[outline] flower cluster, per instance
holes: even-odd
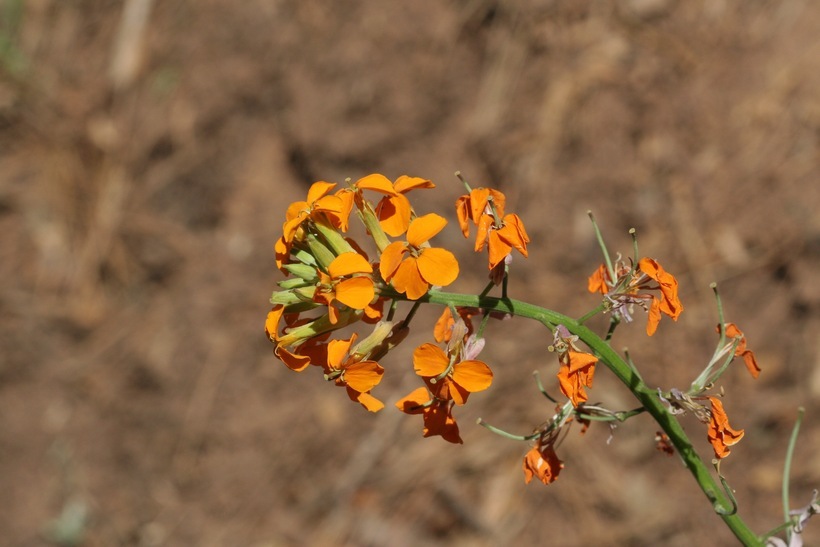
[[[401,412],[422,416],[424,437],[438,436],[451,443],[463,443],[453,410],[466,404],[471,394],[486,390],[493,384],[493,370],[478,357],[485,345],[484,331],[489,319],[521,316],[536,320],[551,331],[549,350],[557,355],[556,384],[567,400],[559,404],[537,380],[540,391],[558,406],[553,416],[527,436],[513,436],[480,420],[481,425],[505,436],[535,443],[522,459],[525,481],[555,482],[564,466],[556,452],[568,424],[578,420],[584,433],[593,421],[608,422],[613,433],[616,425],[639,413],[650,412],[662,429],[654,436],[657,450],[671,455],[677,447],[705,492],[714,492],[715,483],[708,484],[697,455],[679,425],[669,415],[692,414],[706,426],[706,436],[719,463],[746,434],[731,426],[722,402],[723,388],[714,394],[719,379],[736,357],[742,359],[749,373],[756,379],[761,370],[743,332],[733,323],[725,322],[716,286],[719,340],[709,362],[687,389],[656,390],[647,386],[628,354],[622,359],[609,342],[618,324],[631,322],[636,306],[647,312],[646,335],[653,336],[664,315],[676,321],[684,309],[678,295],[678,280],[656,260],[638,255],[637,240],[633,234],[634,256],[612,260],[590,213],[605,260],[587,280],[588,291],[602,295],[598,305],[578,320],[507,296],[513,250],[528,258],[529,237],[520,216],[506,211],[506,196],[496,189],[465,185],[467,193],[456,200],[454,215],[465,238],[476,228],[474,252],[487,252],[491,283],[478,295],[460,295],[439,290],[457,281],[460,265],[452,252],[431,242],[447,226],[447,219],[435,213],[417,214],[408,196],[412,191],[436,188],[430,180],[402,175],[393,182],[381,174],[372,174],[342,186],[322,180],[311,185],[305,199],[289,204],[275,250],[276,266],[285,276],[272,296],[264,327],[276,357],[296,373],[316,366],[326,381],[344,389],[350,400],[375,413],[386,405],[373,394],[386,374],[382,359],[406,338],[418,308],[423,303],[445,306],[432,331],[433,342],[422,342],[412,353],[412,368],[422,384],[394,404]],[[589,393],[598,363],[612,370],[637,398],[640,407],[616,412],[598,403],[589,404]],[[584,322],[599,313],[609,313],[609,331],[598,337]],[[402,319],[396,317],[403,302],[411,308]],[[801,515],[817,513],[815,500]],[[489,295],[501,284],[501,297]],[[361,221],[357,236],[352,216]],[[793,530],[799,537],[803,519]],[[354,331],[363,324],[368,332]]]
[[[417,215],[406,195],[413,190],[436,188],[430,180],[402,175],[393,182],[379,174],[372,174],[339,188],[335,183],[320,181],[311,185],[305,200],[294,202],[287,208],[281,236],[275,244],[276,265],[288,278],[278,283],[280,290],[274,292],[265,325],[266,334],[274,346],[274,354],[291,370],[302,371],[313,365],[323,369],[325,379],[346,388],[349,397],[374,413],[385,405],[370,393],[379,385],[385,369],[377,361],[405,338],[415,306],[405,321],[394,321],[397,301],[418,301],[434,288],[448,286],[458,278],[459,264],[452,252],[429,243],[448,224],[446,219],[435,213]],[[425,436],[439,435],[451,442],[461,442],[452,412],[453,405],[463,405],[470,393],[488,388],[493,374],[486,364],[475,359],[485,341],[473,334],[471,318],[480,310],[459,308],[454,321],[447,307],[433,332],[437,342],[446,344],[446,349],[430,343],[419,346],[413,354],[414,368],[425,384],[403,399],[398,405],[404,412],[424,414]],[[481,228],[475,251],[481,251],[489,241],[492,259],[501,262],[514,246],[525,255],[529,239],[517,215],[504,215],[504,196],[499,191],[481,188],[458,200],[456,213],[464,230],[461,206],[472,198],[475,214],[468,216]],[[360,341],[357,333],[345,339],[332,339],[333,332],[360,322],[372,324],[372,332]],[[352,235],[350,218],[355,214],[368,237],[357,240]],[[386,316],[385,303],[392,302]]]

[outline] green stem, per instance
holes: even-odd
[[[708,467],[698,455],[677,419],[668,412],[655,391],[648,387],[639,376],[607,343],[591,330],[574,319],[554,311],[521,301],[510,299],[433,291],[418,300],[432,304],[477,307],[489,311],[501,312],[536,320],[551,328],[561,324],[582,340],[632,393],[668,436],[678,453],[719,516],[744,546],[762,546],[761,540],[737,514],[730,514],[732,505],[722,492],[722,487],[712,476]]]

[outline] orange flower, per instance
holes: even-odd
[[[471,221],[476,225],[478,225],[482,216],[487,215],[492,215],[493,206],[498,216],[503,217],[506,199],[504,194],[498,190],[486,188],[471,189],[470,194],[459,197],[456,202],[456,211],[460,227],[465,238],[469,236],[469,222]]]
[[[336,195],[329,195],[336,184],[322,181],[318,181],[311,185],[306,200],[291,203],[286,212],[286,220],[283,226],[283,234],[275,245],[277,267],[281,269],[283,264],[287,263],[294,239],[300,226],[309,219],[315,220],[319,219],[328,221],[333,227],[344,232],[348,230],[348,222],[353,203],[352,196],[343,195],[344,190],[339,191]]]
[[[614,282],[610,277],[606,266],[602,264],[588,279],[588,291],[603,293],[609,311],[626,322],[632,322],[632,308],[636,304],[648,311],[649,315],[646,331],[651,336],[656,331],[662,312],[676,321],[683,309],[682,305],[678,297],[678,282],[672,275],[665,271],[658,262],[650,258],[642,258],[635,269],[620,260],[614,264]],[[660,298],[649,292],[660,290]]]
[[[383,408],[384,404],[369,393],[381,380],[385,370],[376,361],[368,360],[361,360],[361,356],[350,354],[351,345],[355,342],[357,335],[354,333],[349,340],[332,340],[324,347],[326,351],[326,358],[324,367],[326,378],[334,381],[337,386],[346,387],[349,399],[361,403],[369,412],[377,412]]]
[[[473,360],[465,360],[451,364],[451,360],[443,350],[434,344],[426,343],[418,347],[413,354],[414,369],[416,374],[424,378],[436,398],[446,400],[452,399],[457,405],[464,405],[470,393],[486,390],[491,385],[493,376],[491,369],[483,361]]]
[[[678,297],[678,282],[674,277],[663,269],[661,265],[654,260],[649,258],[642,258],[638,265],[639,269],[649,277],[658,283],[661,292],[662,298],[653,297],[651,306],[649,312],[649,317],[647,325],[647,335],[653,335],[661,318],[661,312],[676,321],[683,310],[683,307]]]
[[[744,430],[735,430],[730,427],[727,416],[719,399],[715,397],[708,397],[711,404],[710,420],[707,433],[709,441],[712,445],[715,453],[716,458],[721,459],[729,455],[730,451],[729,447],[740,441],[744,435]]]
[[[554,333],[554,340],[552,349],[558,353],[560,365],[557,375],[559,386],[563,394],[572,401],[572,405],[576,407],[588,400],[584,387],[591,388],[595,369],[595,364],[599,359],[591,354],[579,351],[575,344],[579,337],[571,334],[564,325],[558,325]]]
[[[482,251],[486,245],[489,249],[489,269],[492,270],[504,261],[511,253],[513,248],[517,249],[523,256],[528,257],[527,245],[530,239],[520,218],[514,214],[504,214],[505,198],[503,193],[492,189],[480,188],[471,190],[470,194],[460,197],[456,203],[456,210],[460,226],[465,237],[469,237],[469,222],[471,221],[478,226],[478,232],[475,244],[475,252]]]
[[[583,387],[591,388],[595,368],[594,366],[598,359],[590,354],[571,350],[567,350],[560,358],[560,366],[557,375],[559,382],[560,389],[564,395],[570,399],[575,407],[589,399]]]
[[[746,338],[742,331],[733,323],[726,323],[725,328],[725,334],[730,339],[741,338],[735,349],[735,356],[743,358],[747,369],[753,378],[757,379],[761,370],[752,351],[746,348]],[[717,332],[720,332],[720,325],[717,325]]]
[[[392,284],[397,292],[406,294],[409,299],[416,300],[426,294],[431,285],[444,286],[449,285],[457,278],[459,271],[458,262],[451,252],[441,248],[432,248],[426,245],[427,241],[443,229],[447,222],[443,217],[432,213],[415,219],[411,222],[407,231],[407,242],[396,241],[387,246],[381,254],[380,273],[385,281]]]
[[[362,255],[353,252],[339,254],[328,266],[328,274],[318,271],[319,283],[312,300],[327,305],[331,323],[337,323],[339,310],[333,304],[337,302],[354,309],[363,310],[370,304],[375,295],[374,282],[368,274],[372,273],[372,267]]]
[[[443,400],[431,397],[426,387],[420,387],[396,403],[396,407],[403,412],[409,414],[422,414],[424,424],[423,437],[440,436],[445,440],[455,444],[462,444],[457,423],[452,415],[452,401]]]
[[[377,205],[375,209],[375,213],[384,232],[393,237],[398,237],[407,231],[411,220],[412,208],[408,199],[404,194],[416,188],[434,188],[435,186],[431,181],[417,177],[399,176],[393,184],[384,176],[380,174],[371,174],[357,181],[355,186],[360,189],[372,190],[385,195]]]
[[[525,476],[525,481],[528,485],[534,476],[546,485],[551,483],[556,480],[561,470],[564,466],[562,461],[558,457],[554,449],[554,445],[551,443],[546,445],[533,447],[524,457],[523,468]]]
[[[273,307],[266,317],[265,327],[265,331],[270,341],[274,343],[274,353],[289,369],[300,372],[309,366],[311,361],[310,356],[290,351],[280,342],[282,338],[279,334],[279,324],[284,315],[286,326],[292,327],[296,325],[295,321],[297,314],[284,314],[285,305],[278,305]],[[308,340],[304,340],[295,345],[300,346]]]

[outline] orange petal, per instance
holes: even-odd
[[[457,424],[450,411],[448,405],[444,404],[436,404],[427,408],[423,414],[424,418],[424,424],[423,437],[440,436],[450,443],[462,444]]]
[[[284,310],[284,305],[281,304],[274,307],[268,312],[265,323],[265,331],[269,339],[272,341],[278,340],[278,326]]]
[[[503,261],[512,251],[512,246],[501,238],[497,230],[491,229],[488,236],[489,246],[489,269],[493,268]]]
[[[588,353],[580,352],[569,350],[569,369],[571,373],[576,373],[582,369],[590,366],[597,362],[598,358]]]
[[[368,277],[354,277],[342,281],[337,284],[335,288],[335,292],[336,300],[354,309],[363,310],[373,300],[375,293],[373,280]]]
[[[334,259],[328,267],[328,272],[331,278],[336,279],[346,275],[350,275],[356,273],[372,273],[372,267],[366,259],[361,255],[355,252],[347,252],[341,254]]]
[[[653,297],[653,300],[649,310],[648,320],[647,322],[646,331],[648,336],[652,336],[656,331],[661,318],[660,305],[660,300]]]
[[[465,195],[458,198],[456,202],[456,212],[459,224],[460,227],[465,238],[469,236],[469,222],[471,221],[469,205],[469,196]]]
[[[349,340],[331,340],[327,345],[327,364],[330,369],[337,370],[341,369],[351,346],[355,341],[358,336],[354,333]]]
[[[289,368],[299,373],[309,366],[311,361],[310,357],[293,353],[281,346],[277,346],[274,351],[274,354]]]
[[[343,378],[347,386],[359,392],[367,392],[373,389],[381,380],[385,370],[376,361],[362,361],[349,366],[344,369]]]
[[[380,263],[379,267],[381,276],[386,282],[390,282],[392,278],[395,274],[404,257],[404,253],[408,251],[406,243],[398,241],[390,244],[386,247],[380,256]]]
[[[384,232],[393,237],[398,237],[405,233],[408,229],[410,223],[411,211],[410,201],[403,195],[397,194],[382,199],[377,206],[375,212],[380,221],[380,225]]]
[[[401,263],[390,281],[397,292],[406,294],[407,298],[411,300],[417,300],[426,294],[429,288],[429,284],[425,281],[419,272],[417,265],[417,260],[413,258],[408,258]]]
[[[350,399],[360,403],[370,412],[377,412],[384,408],[384,404],[376,398],[368,393],[360,393],[348,387],[347,391]]]
[[[403,193],[407,192],[413,189],[422,189],[435,188],[435,184],[428,180],[418,177],[413,177],[402,175],[397,178],[393,186],[396,192]]]
[[[423,405],[431,400],[427,388],[423,387],[420,387],[398,401],[395,405],[401,411],[408,414],[417,414],[422,413],[424,409]]]
[[[475,252],[479,252],[483,249],[487,242],[488,235],[492,231],[493,221],[491,216],[486,214],[481,216],[478,222],[477,234],[474,249]]]
[[[592,293],[599,292],[603,295],[606,295],[609,290],[606,280],[608,279],[608,272],[605,264],[602,263],[588,279],[588,291]]]
[[[384,175],[378,174],[371,174],[357,181],[355,185],[357,188],[371,190],[384,194],[391,195],[396,195],[396,191],[394,190],[393,185]]]
[[[459,271],[458,261],[450,251],[440,248],[423,248],[416,262],[419,271],[421,275],[429,284],[439,286],[446,286],[452,283],[458,277]]]
[[[417,248],[437,234],[446,226],[447,220],[433,212],[417,218],[411,222],[407,231],[407,242],[411,245]]]
[[[308,192],[307,199],[307,204],[313,205],[316,201],[325,196],[336,186],[336,183],[331,183],[323,181],[319,181],[312,184]]]
[[[457,363],[454,367],[453,372],[453,379],[457,384],[465,389],[469,392],[475,392],[482,391],[490,387],[493,378],[493,374],[489,366],[482,361],[474,360],[468,360]]]
[[[497,231],[500,238],[517,250],[524,256],[528,257],[527,244],[531,241],[520,218],[516,214],[505,215],[503,222],[503,226]]]
[[[449,362],[446,354],[441,348],[433,344],[425,343],[415,349],[413,353],[413,359],[414,369],[417,375],[424,377],[434,377],[440,375],[448,366]]]
[[[472,219],[476,224],[484,213],[488,202],[488,198],[490,194],[490,189],[485,188],[472,189],[469,195],[470,211]]]

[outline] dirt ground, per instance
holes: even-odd
[[[586,290],[586,277],[601,261],[585,211],[594,210],[613,250],[630,253],[629,227],[637,227],[641,249],[679,277],[685,312],[677,323],[666,320],[649,340],[640,324],[618,330],[615,348],[626,346],[650,385],[686,387],[714,350],[716,313],[709,283],[719,282],[728,319],[741,325],[764,370],[757,382],[736,366],[721,381],[732,425],[747,432],[722,467],[740,503],[740,515],[761,533],[781,523],[780,487],[786,444],[800,405],[807,410],[791,474],[791,505],[803,506],[820,483],[820,183],[820,3],[807,0],[773,2],[642,0],[550,1],[172,0],[0,0],[0,464],[0,545],[278,546],[559,545],[726,545],[734,542],[678,460],[655,451],[653,423],[641,415],[611,432],[598,424],[582,437],[573,429],[558,450],[566,466],[556,484],[524,484],[520,461],[528,445],[495,436],[474,424],[478,416],[512,432],[527,434],[553,411],[531,379],[536,368],[550,381],[556,369],[544,331],[522,320],[493,325],[483,357],[495,369],[495,385],[457,413],[465,445],[422,438],[420,419],[397,412],[391,404],[416,387],[409,358],[414,345],[430,336],[419,330],[383,363],[388,371],[378,393],[389,408],[372,416],[312,372],[294,374],[275,359],[261,329],[278,274],[272,257],[286,208],[316,180],[341,181],[375,172],[429,177],[439,188],[417,193],[416,209],[452,220],[437,241],[459,250],[463,273],[452,289],[466,293],[483,285],[485,270],[453,223],[458,169],[474,184],[500,187],[532,236],[529,260],[516,259],[510,294],[578,317],[598,303]],[[591,396],[613,408],[632,408],[628,393],[602,368]],[[703,425],[685,417],[686,429],[708,456]],[[806,545],[820,544],[820,522],[809,523]]]

